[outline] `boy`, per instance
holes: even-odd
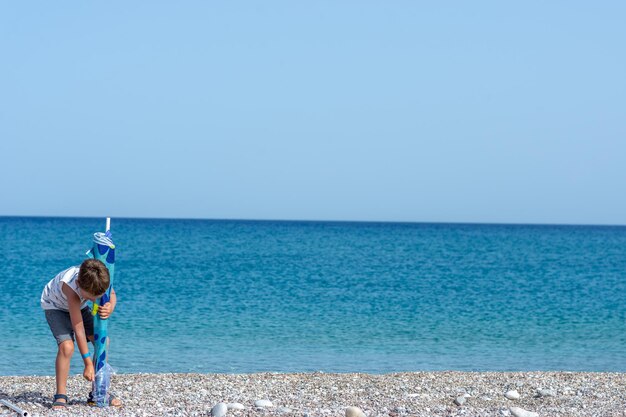
[[[105,293],[110,283],[109,271],[102,262],[94,259],[87,259],[79,266],[71,267],[57,274],[45,287],[41,296],[41,305],[45,312],[46,319],[58,345],[58,351],[56,359],[56,391],[53,404],[53,409],[65,409],[68,401],[66,385],[70,367],[70,361],[74,351],[74,337],[84,362],[83,377],[90,382],[95,379],[94,368],[90,354],[87,340],[94,342],[94,333],[93,318],[89,309],[85,305],[87,300],[94,301]],[[107,319],[115,309],[116,301],[115,291],[111,288],[110,301],[98,309],[99,316],[103,319]],[[111,396],[110,405],[121,406],[121,401]]]

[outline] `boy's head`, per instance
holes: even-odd
[[[105,265],[100,261],[95,259],[87,259],[80,265],[77,281],[78,286],[84,291],[97,298],[104,294],[108,288],[110,283],[110,277],[109,272]]]

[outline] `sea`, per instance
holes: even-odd
[[[116,246],[114,286],[119,302],[109,321],[110,336],[109,363],[119,373],[155,373],[352,372],[381,373],[412,371],[529,371],[542,370],[626,372],[626,226],[594,226],[398,223],[149,219],[112,218],[111,229]],[[105,218],[0,217],[0,375],[54,375],[56,347],[39,302],[42,289],[59,271],[84,261],[94,233],[105,229]],[[75,353],[71,373],[82,373],[82,360]]]

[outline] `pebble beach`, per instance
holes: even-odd
[[[197,374],[122,374],[113,376],[112,391],[124,402],[121,408],[92,408],[85,403],[90,384],[76,374],[67,380],[70,403],[66,410],[58,411],[50,408],[54,385],[54,376],[30,376],[0,377],[0,399],[8,400],[34,416],[288,416],[343,416],[352,417],[375,416],[508,416],[519,417],[548,416],[626,416],[626,373],[550,372],[422,372],[379,374],[346,373],[346,374],[315,373]],[[0,415],[12,415],[7,408],[0,408]]]

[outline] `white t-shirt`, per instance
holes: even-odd
[[[79,270],[79,266],[73,266],[57,274],[45,287],[41,296],[41,305],[44,310],[55,310],[69,311],[69,307],[66,295],[62,292],[62,284],[65,283],[77,294],[81,302],[81,309],[83,308],[87,300],[81,296],[77,283],[77,279]]]

